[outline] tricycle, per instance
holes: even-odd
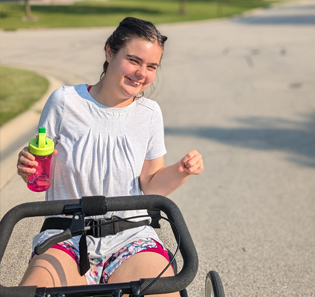
[[[160,274],[154,278],[149,278],[123,283],[118,283],[60,287],[49,288],[32,286],[21,286],[7,287],[0,284],[0,297],[57,297],[80,296],[107,296],[119,297],[125,295],[132,297],[137,297],[155,294],[163,294],[175,292],[180,292],[181,297],[188,297],[186,288],[191,284],[195,277],[198,269],[198,256],[190,234],[183,217],[177,205],[167,197],[156,195],[140,195],[138,196],[125,196],[115,197],[95,196],[83,197],[79,199],[52,201],[29,202],[18,205],[7,212],[0,222],[0,264],[14,227],[22,218],[43,216],[66,215],[72,217],[71,226],[62,232],[50,238],[36,248],[35,253],[40,254],[56,243],[69,239],[73,236],[81,235],[91,228],[97,228],[97,225],[85,226],[84,222],[85,217],[103,215],[110,211],[146,209],[151,219],[151,226],[155,228],[161,228],[160,219],[166,220],[171,224],[172,230],[178,246],[174,252],[169,251],[170,262]],[[219,273],[210,270],[206,277],[205,292],[205,297],[225,297]],[[173,266],[175,276],[170,277],[160,277],[169,265]],[[175,257],[179,250],[183,261],[182,269],[178,273]]]

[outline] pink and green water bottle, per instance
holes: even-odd
[[[40,192],[48,190],[51,185],[52,169],[52,160],[54,149],[54,142],[50,139],[46,137],[46,127],[40,127],[37,137],[32,139],[29,143],[29,152],[35,156],[35,160],[38,162],[38,166],[34,168],[36,169],[36,173],[30,174],[27,178],[27,185],[29,189],[35,192]]]

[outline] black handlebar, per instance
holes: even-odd
[[[104,196],[88,197],[84,197],[81,199],[76,199],[57,201],[37,202],[25,203],[17,206],[10,210],[3,218],[0,223],[0,263],[3,256],[14,227],[17,222],[26,217],[47,216],[65,214],[72,214],[80,209],[87,215],[91,216],[94,215],[104,214],[108,211],[131,210],[145,209],[150,210],[154,210],[158,209],[164,212],[171,221],[176,225],[181,237],[180,250],[184,262],[183,267],[179,274],[173,277],[163,277],[156,282],[146,291],[146,295],[157,294],[162,294],[180,291],[187,287],[193,280],[196,275],[198,267],[198,256],[190,234],[182,215],[176,204],[168,198],[157,195],[141,195],[137,196],[126,196],[105,198]],[[0,297],[14,297],[19,296],[30,297],[34,297],[37,287],[5,287],[0,284]],[[72,236],[68,228],[65,233],[58,234],[58,242],[65,240]],[[154,279],[140,279],[141,290],[147,287]],[[49,238],[46,248],[52,242],[54,243],[56,238]],[[68,291],[72,287],[67,287]],[[94,199],[92,203],[91,199]]]

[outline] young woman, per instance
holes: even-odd
[[[166,37],[161,34],[152,23],[130,17],[123,20],[106,42],[105,47],[106,60],[100,81],[90,87],[86,84],[60,88],[51,95],[42,113],[39,125],[46,127],[48,137],[55,141],[54,171],[52,185],[46,193],[46,200],[71,199],[94,195],[104,195],[108,197],[132,195],[151,194],[168,195],[187,180],[189,176],[199,174],[203,169],[202,156],[195,150],[191,151],[178,162],[171,166],[164,167],[165,150],[162,113],[157,103],[142,96],[144,92],[153,82],[162,57]],[[64,286],[86,284],[122,282],[157,276],[169,261],[167,253],[153,228],[147,225],[124,230],[116,234],[102,237],[87,236],[90,269],[82,276],[77,265],[80,261],[79,248],[79,236],[53,246],[43,255],[33,256],[21,284],[25,286],[32,285],[43,287]],[[36,170],[27,166],[37,167],[37,162],[25,147],[19,154],[18,165],[18,173],[24,180]],[[146,214],[145,209],[136,211],[121,211],[107,214],[103,217],[108,219],[114,216],[124,218],[136,215]],[[48,229],[43,231],[34,238],[33,248],[60,230]],[[171,266],[162,276],[174,275]],[[179,296],[179,292],[162,296]]]

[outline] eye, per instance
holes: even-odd
[[[151,65],[147,67],[149,68],[148,69],[152,71],[155,71],[157,68],[157,66]]]
[[[139,64],[137,60],[133,59],[129,59],[129,61],[133,64]]]

